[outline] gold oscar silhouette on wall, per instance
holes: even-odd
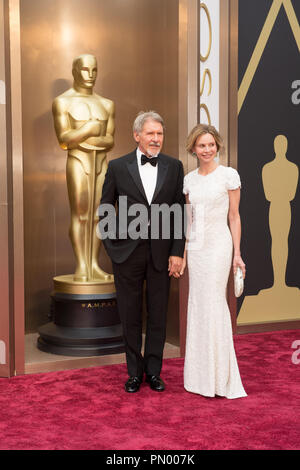
[[[54,279],[55,284],[62,283],[74,286],[74,293],[78,291],[78,284],[92,285],[113,283],[113,276],[104,272],[99,265],[99,251],[101,242],[96,233],[96,226],[98,222],[97,209],[101,198],[102,188],[107,167],[107,152],[113,147],[115,126],[114,117],[114,103],[110,100],[96,94],[93,90],[97,76],[97,62],[94,55],[84,54],[74,59],[72,71],[74,80],[73,87],[56,98],[53,103],[53,115],[56,134],[61,148],[68,151],[66,174],[71,216],[71,220],[69,233],[76,261],[76,267],[74,275],[60,276]]]
[[[285,281],[286,269],[288,257],[288,239],[291,223],[291,211],[290,202],[294,199],[298,183],[299,171],[297,165],[287,160],[286,155],[288,144],[287,138],[283,135],[277,135],[274,141],[275,156],[274,160],[264,165],[262,172],[262,180],[266,199],[270,201],[269,218],[269,224],[272,241],[271,256],[273,265],[274,281],[272,288],[261,290],[256,296],[246,296],[242,305],[238,318],[238,325],[254,323],[300,319],[300,290],[296,287],[288,287]],[[259,269],[259,260],[257,260],[257,269]]]

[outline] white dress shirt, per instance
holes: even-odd
[[[149,205],[151,204],[153,197],[156,185],[157,179],[158,165],[154,166],[148,164],[141,165],[141,155],[143,154],[139,148],[137,148],[137,159],[138,167],[140,175],[145,192]]]

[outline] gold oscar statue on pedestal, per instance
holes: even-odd
[[[298,169],[297,165],[287,160],[286,155],[288,144],[287,138],[282,135],[277,135],[274,141],[275,156],[274,160],[264,165],[262,172],[262,180],[266,199],[270,201],[269,218],[269,223],[272,240],[271,254],[273,266],[274,278],[274,282],[271,288],[261,290],[258,295],[246,296],[242,305],[238,318],[238,325],[248,325],[252,323],[260,323],[276,321],[300,320],[300,290],[296,287],[290,287],[286,285],[285,279],[288,256],[288,239],[291,223],[291,211],[290,202],[294,199],[298,183]],[[257,269],[259,269],[259,260],[257,260]]]
[[[107,152],[113,147],[115,126],[114,117],[114,103],[110,100],[97,95],[93,90],[97,75],[97,62],[94,55],[84,54],[74,59],[72,72],[74,79],[73,87],[62,94],[54,100],[52,109],[56,134],[61,148],[68,151],[66,171],[67,185],[71,212],[70,237],[76,260],[76,269],[74,275],[62,276],[55,278],[54,283],[65,291],[70,293],[87,292],[92,293],[101,292],[110,284],[111,289],[113,282],[113,276],[104,272],[99,266],[98,261],[101,240],[96,235],[97,215],[97,208],[100,202],[104,179],[107,168]]]
[[[93,55],[85,54],[74,59],[73,66],[74,86],[56,98],[53,103],[53,115],[56,134],[61,147],[68,152],[66,170],[67,185],[71,212],[70,237],[76,260],[75,274],[54,277],[54,291],[52,295],[51,322],[39,328],[38,348],[46,352],[69,356],[91,356],[120,353],[124,351],[121,325],[117,309],[116,294],[113,275],[105,273],[98,264],[98,260],[101,241],[97,236],[96,227],[98,222],[97,209],[100,203],[103,184],[107,167],[107,152],[113,147],[115,126],[114,119],[114,102],[98,95],[93,90],[97,75],[97,61]]]

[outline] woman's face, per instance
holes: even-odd
[[[216,155],[218,150],[217,149],[217,145],[215,140],[213,136],[209,133],[202,135],[198,137],[195,143],[193,150],[196,154],[199,160],[200,164],[201,162],[206,164],[212,162]]]

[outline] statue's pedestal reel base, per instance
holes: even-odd
[[[59,276],[54,279],[54,291],[52,295],[52,322],[45,324],[38,329],[39,336],[37,345],[39,349],[45,352],[61,355],[83,357],[122,353],[124,352],[124,346],[122,334],[122,329],[117,308],[115,287],[113,282],[107,283],[91,282],[83,283],[73,282],[73,276]]]

